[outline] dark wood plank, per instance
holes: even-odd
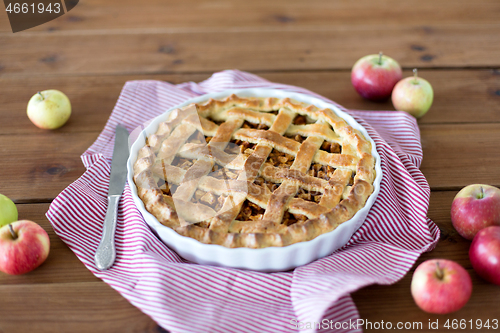
[[[56,32],[49,34],[26,33],[22,34],[11,34],[5,33],[0,35],[0,75],[83,74],[133,74],[179,72],[210,72],[231,68],[253,71],[348,69],[362,56],[382,50],[399,61],[403,67],[418,67],[422,68],[475,66],[488,67],[500,66],[500,24],[479,25],[451,25],[411,26],[349,29],[324,29],[318,26],[307,29],[264,29],[257,31],[225,31],[213,32],[208,29],[195,33],[170,31],[162,32],[112,30],[88,32]]]
[[[460,0],[451,2],[444,0],[435,1],[429,0],[422,1],[414,0],[400,1],[384,0],[375,2],[366,0],[353,2],[346,0],[332,2],[327,0],[292,1],[276,0],[271,2],[263,0],[251,1],[234,1],[226,0],[214,2],[209,0],[167,1],[148,1],[147,5],[130,0],[108,1],[89,0],[80,3],[68,14],[46,24],[34,28],[28,31],[81,30],[128,29],[163,29],[167,28],[187,31],[200,30],[204,28],[217,29],[231,29],[273,27],[300,27],[321,26],[326,28],[348,26],[353,27],[371,25],[399,26],[405,25],[460,24],[498,23],[499,2],[489,0],[473,1]],[[11,32],[6,16],[2,16],[0,22],[0,31]]]
[[[469,184],[478,183],[500,186],[500,144],[500,124],[472,124],[438,125],[420,125],[424,158],[421,169],[428,180],[432,189],[459,189]]]
[[[153,79],[179,83],[189,81],[198,82],[208,78],[211,74],[163,74],[158,75],[90,76],[68,76],[0,78],[0,84],[3,88],[0,98],[0,134],[41,134],[47,132],[34,126],[26,116],[26,105],[31,96],[38,91],[48,89],[59,89],[68,95],[72,103],[73,111],[69,122],[57,132],[78,132],[101,131],[118,98],[121,89],[127,80]],[[435,123],[491,123],[500,121],[500,72],[492,70],[421,70],[420,75],[430,81],[435,91],[435,99],[431,109],[419,122],[420,124]],[[264,73],[258,74],[270,81],[303,87],[329,98],[350,109],[371,110],[394,110],[391,102],[379,103],[371,102],[360,97],[353,88],[350,81],[350,72],[316,71],[317,72]],[[411,72],[405,71],[404,75],[409,76]]]
[[[439,319],[440,329],[436,332],[450,332],[443,325],[447,319],[459,319],[473,320],[480,319],[484,322],[488,319],[498,319],[497,301],[500,297],[500,288],[481,279],[473,270],[468,257],[470,242],[462,238],[454,229],[451,223],[450,214],[451,203],[457,191],[447,191],[445,192],[435,192],[431,194],[430,206],[428,216],[437,223],[441,231],[441,238],[435,250],[423,254],[411,270],[402,280],[391,286],[370,286],[354,293],[353,297],[362,318],[371,322],[390,321],[395,327],[398,322],[422,322],[423,329],[407,330],[410,332],[429,331],[428,325],[430,319],[432,323]],[[426,313],[419,309],[414,302],[410,292],[411,279],[415,268],[422,262],[429,259],[449,259],[458,262],[470,273],[473,283],[473,292],[471,298],[464,308],[454,313],[446,315],[435,315]],[[367,329],[366,332],[376,332],[381,330]]]
[[[154,321],[132,305],[109,286],[102,282],[79,282],[77,283],[67,283],[0,285],[0,292],[2,296],[2,302],[0,302],[0,310],[2,314],[0,321],[0,329],[6,333],[38,332],[42,333],[65,332],[80,332],[84,333],[91,332],[164,332]]]
[[[2,194],[6,195],[16,202],[49,202],[68,185],[75,180],[84,172],[84,168],[79,157],[93,142],[97,137],[97,133],[85,133],[81,134],[61,133],[55,131],[32,135],[17,135],[13,136],[5,135],[0,142],[0,149],[3,159],[0,180]]]

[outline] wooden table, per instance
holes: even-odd
[[[94,140],[104,126],[125,81],[135,79],[156,79],[174,83],[205,80],[215,71],[234,68],[255,73],[269,80],[305,87],[352,109],[393,110],[391,103],[372,103],[357,96],[350,82],[350,68],[359,57],[382,50],[399,61],[407,77],[416,66],[421,76],[429,80],[435,89],[435,101],[429,113],[419,121],[424,151],[423,171],[432,189],[428,216],[439,225],[442,237],[436,249],[423,255],[416,264],[432,257],[456,260],[470,272],[474,286],[473,295],[465,308],[453,314],[440,316],[426,314],[416,307],[410,294],[411,272],[393,286],[369,286],[352,294],[362,318],[374,322],[422,322],[425,329],[429,320],[440,319],[440,331],[450,331],[442,326],[447,319],[499,319],[500,287],[483,282],[472,270],[467,254],[470,242],[461,238],[452,227],[449,213],[452,200],[459,189],[474,182],[500,186],[500,4],[497,0],[417,0],[395,1],[259,0],[245,1],[215,0],[114,1],[82,0],[71,12],[49,23],[15,34],[11,32],[6,14],[0,12],[0,192],[16,201],[20,217],[36,221],[48,231],[52,242],[50,257],[39,269],[22,276],[0,275],[0,332],[162,332],[161,328],[107,285],[92,275],[55,234],[44,214],[53,198],[85,171],[79,157]],[[26,117],[26,103],[35,92],[50,88],[62,90],[69,96],[73,105],[73,113],[68,124],[54,132],[37,129]]]

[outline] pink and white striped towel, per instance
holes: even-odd
[[[87,171],[77,180],[65,189],[52,203],[47,215],[55,231],[92,273],[117,290],[120,294],[170,332],[293,332],[310,325],[319,326],[319,331],[360,332],[362,327],[357,328],[343,323],[354,322],[360,317],[349,293],[371,284],[392,284],[404,276],[422,252],[432,250],[439,239],[439,229],[426,215],[429,203],[430,189],[419,168],[423,157],[416,120],[404,112],[347,111],[366,128],[376,143],[384,173],[380,193],[366,220],[347,245],[327,257],[288,272],[264,273],[199,265],[186,262],[156,238],[144,221],[132,200],[130,188],[127,184],[120,202],[116,235],[117,257],[115,264],[110,270],[102,272],[96,268],[93,258],[100,239],[107,202],[107,194],[115,128],[118,123],[123,124],[131,131],[169,108],[197,95],[229,89],[257,87],[280,89],[313,95],[328,100],[303,88],[269,82],[255,75],[230,69],[216,74],[201,83],[190,82],[176,85],[158,81],[132,81],[125,84],[118,101],[104,129],[96,141],[81,157]]]

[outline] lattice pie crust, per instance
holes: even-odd
[[[285,246],[298,242],[307,241],[332,230],[349,219],[364,206],[373,189],[375,159],[371,153],[371,143],[358,131],[350,126],[330,109],[322,109],[286,98],[242,98],[232,95],[223,100],[210,100],[202,104],[194,104],[171,112],[167,121],[160,123],[157,132],[147,138],[146,145],[139,152],[134,168],[134,178],[139,196],[147,209],[159,222],[181,234],[205,243],[234,247],[260,248],[274,246]]]

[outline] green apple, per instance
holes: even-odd
[[[65,125],[71,114],[71,105],[67,96],[59,90],[45,90],[34,95],[30,100],[27,107],[27,114],[32,123],[38,127],[44,129],[55,129]]]
[[[392,101],[396,110],[405,111],[413,115],[414,117],[419,118],[423,116],[430,108],[432,104],[434,95],[432,87],[428,81],[417,76],[417,69],[413,69],[414,77],[410,77],[400,80],[395,86],[392,93]]]
[[[0,227],[3,227],[2,226],[18,220],[18,212],[16,207],[17,206],[13,203],[14,202],[4,195],[0,194]]]

